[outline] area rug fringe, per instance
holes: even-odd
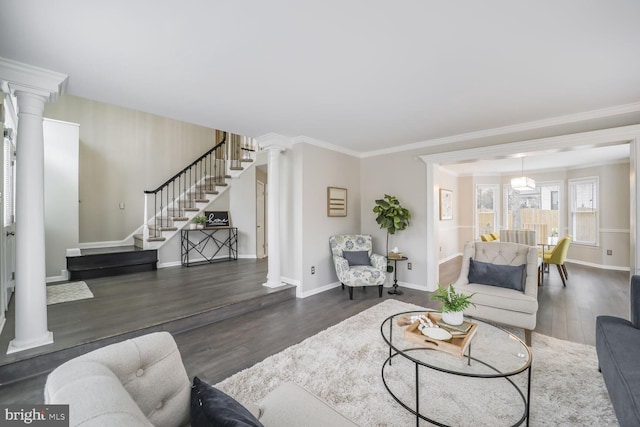
[[[244,403],[256,402],[283,382],[292,381],[310,390],[346,416],[362,426],[415,426],[415,417],[404,409],[389,394],[381,381],[381,367],[389,352],[380,334],[380,325],[385,318],[395,313],[424,308],[394,300],[387,300],[337,324],[220,382],[215,385]],[[616,426],[617,424],[598,365],[594,347],[565,341],[533,333],[533,360],[530,426]],[[445,375],[441,378],[429,372],[425,384],[434,398],[428,402],[437,406],[434,410],[448,417],[445,422],[460,426],[487,426],[502,425],[502,417],[508,418],[509,414],[501,414],[501,407],[506,406],[503,394],[514,390],[500,391],[500,386],[496,386],[496,392],[468,401],[456,398],[456,393],[472,392],[474,385],[465,384],[460,378]],[[414,378],[409,369],[407,375],[409,388]],[[513,412],[522,411],[516,407]]]

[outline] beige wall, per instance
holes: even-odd
[[[389,154],[382,156],[369,157],[361,159],[362,217],[362,232],[374,235],[374,249],[377,253],[384,254],[386,249],[386,231],[380,229],[375,220],[373,209],[376,199],[383,198],[385,194],[396,196],[403,207],[409,209],[412,217],[409,227],[389,237],[389,244],[390,248],[397,246],[402,253],[409,258],[413,268],[409,271],[407,262],[398,263],[397,280],[406,285],[422,288],[426,285],[426,232],[427,208],[425,200],[426,184],[426,165],[411,152]]]
[[[55,103],[46,104],[45,117],[80,124],[79,170],[80,220],[79,238],[81,243],[116,241],[126,238],[142,224],[143,212],[143,191],[156,188],[214,145],[215,137],[214,130],[86,99],[65,95]],[[120,202],[125,204],[125,210],[118,209]]]
[[[301,268],[304,294],[308,294],[338,281],[329,248],[329,236],[337,234],[361,233],[361,217],[360,212],[361,200],[360,177],[361,173],[360,160],[354,157],[308,144],[297,144],[302,150],[302,211],[302,241],[303,252]],[[347,217],[328,217],[327,212],[327,187],[347,188]],[[315,274],[311,274],[311,266],[315,266]]]

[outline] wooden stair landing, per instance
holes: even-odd
[[[81,256],[67,256],[67,268],[70,280],[81,280],[94,278],[105,277],[155,270],[157,269],[157,250],[144,250],[134,246],[122,246],[118,247],[114,247],[90,249],[81,249]]]

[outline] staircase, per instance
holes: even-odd
[[[240,175],[244,169],[243,164],[253,162],[255,153],[255,141],[249,138],[216,130],[216,145],[156,189],[145,191],[144,223],[133,236],[134,245],[110,248],[83,249],[79,256],[67,256],[67,268],[70,280],[79,280],[153,270],[157,268],[158,250],[162,245],[186,227],[195,216],[201,215],[210,203],[223,192],[229,188],[228,180]]]
[[[144,249],[158,249],[165,242],[178,233],[196,216],[203,214],[205,208],[220,194],[228,188],[227,180],[240,175],[244,169],[243,163],[254,162],[255,145],[253,139],[221,131],[222,136],[220,141],[212,148],[164,183],[154,190],[145,190],[145,220],[141,232],[134,235],[134,246]]]

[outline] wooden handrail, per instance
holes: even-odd
[[[189,165],[169,179],[164,183],[154,190],[145,190],[143,194],[155,194],[162,190],[162,189],[166,187],[206,157],[222,146],[226,143],[227,132],[224,132],[222,141],[217,144],[212,148],[203,154],[195,160]]]

